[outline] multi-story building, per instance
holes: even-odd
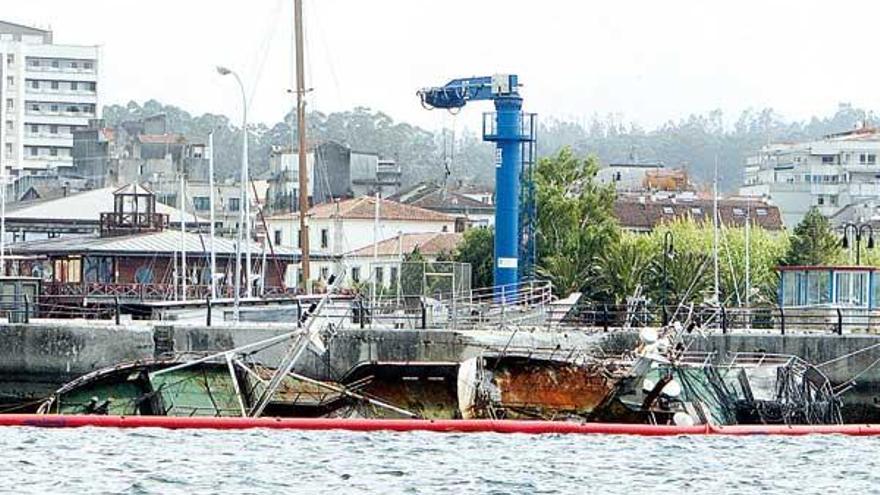
[[[771,200],[780,207],[785,225],[792,227],[797,224],[811,207],[815,206],[826,216],[833,216],[848,205],[880,200],[880,129],[863,127],[855,130],[829,135],[817,140],[797,143],[782,143],[767,145],[746,160],[744,183],[740,190],[741,195],[762,196]]]
[[[335,200],[379,194],[384,198],[397,193],[401,185],[401,168],[394,160],[381,159],[377,153],[353,150],[337,142],[326,141],[313,147],[306,155],[309,198],[309,205],[315,205]],[[298,211],[299,186],[298,165],[298,151],[276,146],[271,152],[269,162],[267,205],[268,210],[274,213]]]
[[[14,176],[28,175],[51,169],[62,171],[72,168],[73,131],[88,125],[88,121],[97,117],[99,112],[98,84],[99,76],[99,48],[95,46],[54,45],[51,31],[0,21],[0,164]]]

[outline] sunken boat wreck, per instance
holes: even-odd
[[[615,356],[596,351],[566,354],[534,349],[488,348],[473,357],[459,361],[388,362],[370,361],[359,363],[336,380],[316,380],[295,371],[298,360],[307,352],[323,352],[339,327],[320,313],[330,294],[303,313],[294,330],[262,341],[207,355],[184,355],[121,364],[89,373],[61,387],[38,408],[41,414],[84,414],[186,416],[412,418],[433,419],[526,419],[589,422],[692,425],[699,424],[842,424],[840,393],[821,370],[794,356],[762,353],[739,353],[731,355],[689,351],[690,345],[699,335],[692,326],[675,323],[661,329],[642,328],[636,346]],[[267,348],[281,349],[280,359],[271,363],[260,357]]]

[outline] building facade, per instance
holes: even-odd
[[[454,232],[455,218],[445,214],[388,200],[380,200],[377,208],[375,197],[365,196],[357,198],[315,205],[309,212],[309,241],[310,251],[324,252],[332,257],[337,258],[366,246],[392,238],[401,234]],[[298,214],[276,214],[266,218],[267,233],[273,245],[298,249],[300,235]],[[327,274],[313,271],[312,278],[326,278]],[[361,279],[358,273],[354,278]]]
[[[424,182],[403,190],[389,198],[394,201],[451,215],[457,219],[456,231],[462,231],[472,227],[489,227],[494,226],[495,214],[495,207],[491,200],[491,194],[469,195],[458,192],[446,186],[428,182]]]
[[[785,225],[794,227],[812,206],[817,207],[822,214],[831,217],[849,205],[880,200],[880,129],[870,128],[861,128],[850,131],[826,136],[819,140],[796,143],[779,143],[766,146],[747,159],[743,186],[739,189],[741,195],[767,197],[781,208]]]
[[[72,164],[73,132],[88,125],[88,121],[99,116],[99,48],[95,46],[79,46],[54,44],[51,31],[0,21],[0,163],[14,177],[32,174],[51,169],[62,171],[72,169]]]
[[[376,153],[353,150],[337,142],[326,141],[313,147],[306,155],[309,198],[309,205],[316,205],[339,199],[345,199],[378,194],[384,198],[396,193],[401,187],[401,168],[394,160],[383,159]],[[269,211],[276,213],[299,211],[298,199],[299,195],[298,151],[283,147],[276,147],[271,151],[269,163],[270,169],[266,178],[269,184],[266,200],[266,206]]]

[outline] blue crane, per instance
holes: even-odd
[[[535,155],[536,130],[534,114],[523,114],[517,75],[504,74],[491,76],[455,79],[441,87],[424,88],[418,92],[422,105],[429,109],[438,108],[455,111],[465,106],[469,101],[490,100],[494,102],[496,112],[483,114],[483,140],[496,143],[495,165],[496,169],[496,197],[494,263],[493,275],[496,294],[509,293],[521,281],[533,277],[535,253],[535,197],[532,171]]]

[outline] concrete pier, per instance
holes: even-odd
[[[168,353],[203,353],[221,351],[291,331],[288,325],[255,323],[236,326],[212,326],[138,322],[120,326],[105,323],[63,320],[34,320],[28,324],[0,324],[0,404],[20,404],[45,397],[63,384],[86,373],[122,362],[152,358]],[[637,338],[634,332],[539,328],[510,331],[389,330],[347,330],[338,332],[328,344],[325,355],[308,354],[299,364],[298,372],[320,379],[337,379],[358,363],[373,361],[460,361],[476,355],[487,348],[502,349],[545,349],[563,356],[575,352],[616,354],[632,348]],[[843,396],[845,416],[851,420],[880,422],[880,365],[871,367],[880,357],[880,336],[847,334],[841,335],[799,333],[789,330],[786,335],[740,331],[695,338],[692,350],[724,352],[762,352],[797,355],[811,363],[821,363],[878,344],[876,348],[837,361],[823,369],[834,383],[842,383],[861,373],[853,388]],[[262,352],[258,357],[266,363],[274,362],[282,348]]]

